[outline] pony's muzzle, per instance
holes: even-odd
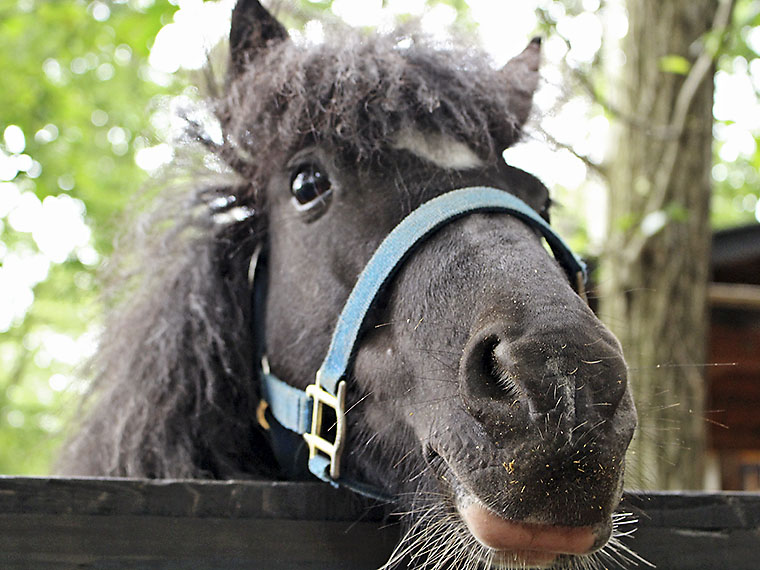
[[[612,420],[625,396],[627,389],[627,371],[620,348],[598,335],[598,328],[581,321],[560,324],[547,322],[537,329],[526,330],[518,320],[504,316],[474,332],[465,346],[460,363],[460,394],[468,409],[481,419],[492,420],[499,416],[510,416],[513,421],[520,418],[528,422],[545,422],[548,416],[560,422],[556,436],[569,442],[576,440],[588,431],[588,426]]]
[[[589,554],[604,545],[610,537],[610,525],[602,525],[570,527],[528,523],[506,519],[492,512],[479,501],[473,500],[467,504],[458,506],[459,512],[472,536],[484,546],[494,551],[506,561],[517,562],[528,567],[540,567],[553,563],[559,555],[578,555]]]

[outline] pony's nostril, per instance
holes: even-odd
[[[464,366],[464,377],[467,390],[472,397],[487,397],[493,399],[504,399],[516,396],[519,392],[515,376],[515,364],[508,342],[501,339],[496,335],[488,335],[478,341],[472,342],[466,351]]]
[[[483,365],[486,376],[485,381],[488,383],[493,384],[496,391],[500,396],[515,396],[518,390],[515,375],[515,365],[508,343],[498,339],[491,343],[484,355],[484,360]]]
[[[490,368],[489,373],[490,377],[494,379],[503,392],[509,395],[517,394],[518,388],[516,381],[516,373],[515,362],[508,343],[504,341],[499,341],[492,348],[490,352]]]

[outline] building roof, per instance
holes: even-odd
[[[718,231],[713,234],[712,246],[711,263],[713,274],[713,281],[725,283],[740,283],[760,285],[760,223]]]

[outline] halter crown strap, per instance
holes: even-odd
[[[316,476],[335,485],[340,483],[363,494],[379,497],[377,490],[340,478],[340,458],[345,438],[345,378],[364,319],[379,291],[418,243],[441,226],[466,214],[477,212],[504,212],[517,217],[536,229],[542,234],[578,292],[582,296],[586,275],[585,265],[543,219],[526,203],[506,191],[488,187],[471,187],[451,191],[425,202],[401,221],[381,243],[361,273],[338,319],[327,354],[316,375],[315,382],[302,392],[278,379],[266,367],[262,372],[263,394],[275,419],[286,428],[301,434],[309,446],[309,469]],[[331,408],[335,416],[335,436],[332,442],[323,437],[322,417],[326,407]]]

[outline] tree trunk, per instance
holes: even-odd
[[[602,262],[600,313],[623,343],[639,415],[639,429],[626,460],[629,486],[662,489],[693,489],[702,487],[706,432],[704,418],[706,342],[708,327],[707,296],[710,239],[709,210],[711,178],[713,59],[702,41],[706,32],[728,17],[718,0],[626,0],[630,28],[622,46],[627,59],[616,80],[616,149],[610,165],[609,234]]]

